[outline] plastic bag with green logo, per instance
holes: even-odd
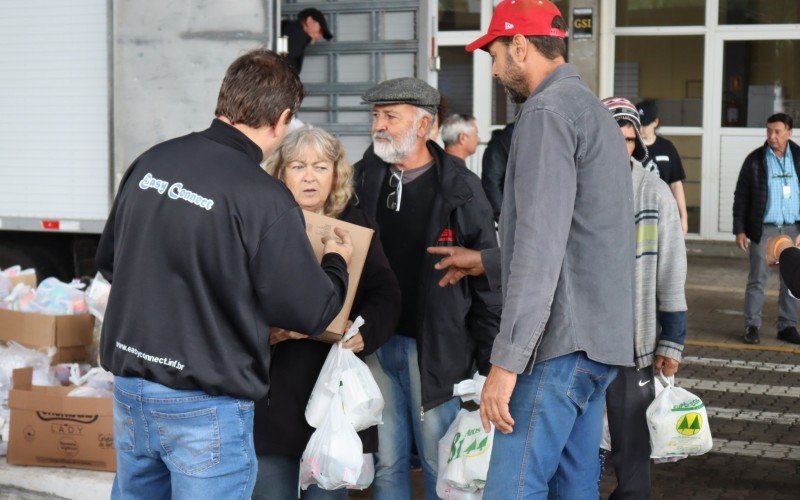
[[[462,409],[459,413],[443,438],[439,441],[439,466],[437,486],[437,491],[441,489],[440,496],[444,498],[459,499],[480,498],[480,496],[466,495],[462,493],[479,493],[485,485],[488,471],[494,434],[494,427],[489,434],[484,431],[479,412]]]
[[[688,391],[675,386],[667,380],[661,380],[666,386],[645,411],[650,432],[651,448],[651,458],[660,459],[671,457],[701,455],[711,450],[713,443],[705,406],[700,398]]]

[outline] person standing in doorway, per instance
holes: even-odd
[[[760,342],[761,313],[764,301],[764,289],[771,272],[765,260],[765,243],[767,238],[780,234],[786,234],[794,240],[798,235],[798,224],[800,220],[800,146],[791,140],[793,124],[793,119],[785,113],[777,113],[767,119],[767,142],[747,156],[740,171],[734,195],[733,212],[733,232],[736,236],[736,244],[743,251],[749,250],[750,266],[744,304],[745,324],[744,343],[755,344]],[[777,323],[778,339],[800,345],[800,334],[797,330],[797,302],[790,294],[785,284],[781,278],[779,297],[779,307]]]
[[[688,221],[684,188],[683,182],[686,178],[685,172],[677,150],[672,142],[656,133],[661,122],[657,105],[654,100],[645,100],[636,105],[641,121],[641,136],[648,150],[649,156],[645,169],[656,172],[669,187],[676,201],[680,215],[683,234],[686,235],[688,231]]]
[[[288,38],[288,52],[285,56],[286,61],[300,74],[301,72],[306,48],[310,45],[322,40],[330,40],[334,37],[327,25],[327,21],[323,14],[318,9],[312,8],[307,8],[298,13],[296,20],[284,20],[281,24],[281,33]]]

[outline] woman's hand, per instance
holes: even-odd
[[[270,329],[270,346],[286,340],[297,339],[304,339],[309,336],[295,332],[279,328],[274,328],[274,327]]]
[[[365,345],[362,334],[359,332],[347,341],[342,343],[342,347],[350,350],[354,353],[358,353],[364,350]]]

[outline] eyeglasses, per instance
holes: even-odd
[[[389,187],[395,189],[387,195],[386,205],[389,210],[393,210],[399,212],[401,207],[402,193],[403,182],[402,184],[403,171],[398,172],[392,172],[389,181]]]

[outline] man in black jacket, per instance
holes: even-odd
[[[420,454],[424,476],[426,499],[436,499],[437,445],[459,410],[459,400],[452,396],[454,384],[471,376],[476,368],[485,373],[494,338],[499,328],[500,294],[491,290],[485,277],[470,278],[453,287],[441,288],[437,284],[442,274],[433,269],[434,257],[426,253],[427,246],[474,245],[478,248],[495,248],[497,244],[490,206],[481,188],[479,179],[428,138],[440,97],[438,92],[423,81],[413,78],[400,78],[381,83],[364,94],[364,101],[373,105],[372,145],[356,165],[356,191],[366,213],[377,220],[384,250],[400,284],[402,299],[401,314],[396,334],[368,360],[386,401],[384,424],[380,426],[374,490],[376,498],[410,498],[410,448],[413,439]]]
[[[750,268],[745,297],[745,333],[743,339],[746,343],[757,344],[760,340],[761,312],[764,300],[764,288],[771,272],[765,260],[765,241],[769,237],[784,233],[793,239],[797,238],[800,219],[800,147],[790,140],[793,122],[791,117],[782,112],[769,117],[767,121],[767,142],[749,154],[745,160],[741,169],[734,194],[733,215],[733,232],[736,236],[736,244],[743,252],[749,248]],[[800,345],[800,334],[797,330],[797,302],[789,294],[785,283],[781,280],[777,326],[779,339]]]
[[[318,9],[312,8],[307,8],[298,13],[296,20],[284,20],[281,24],[281,29],[282,35],[287,37],[288,41],[288,52],[285,56],[287,62],[300,74],[302,68],[305,52],[308,45],[313,44],[323,39],[330,40],[334,37],[327,25],[327,22],[324,16]]]
[[[481,180],[486,196],[492,207],[495,221],[499,221],[500,212],[502,206],[506,167],[509,155],[514,127],[513,121],[502,129],[493,131],[483,155]]]
[[[340,241],[328,239],[320,267],[305,233],[302,213],[286,187],[261,169],[259,163],[278,146],[303,95],[299,78],[280,56],[261,48],[239,57],[228,69],[219,94],[214,120],[209,129],[159,144],[142,154],[124,175],[98,247],[97,268],[112,284],[100,345],[102,365],[115,375],[115,444],[119,461],[111,498],[166,498],[177,493],[186,498],[250,498],[257,473],[252,435],[253,401],[265,397],[269,386],[269,327],[320,334],[341,309],[347,288],[347,264],[352,248],[348,234],[339,230]]]

